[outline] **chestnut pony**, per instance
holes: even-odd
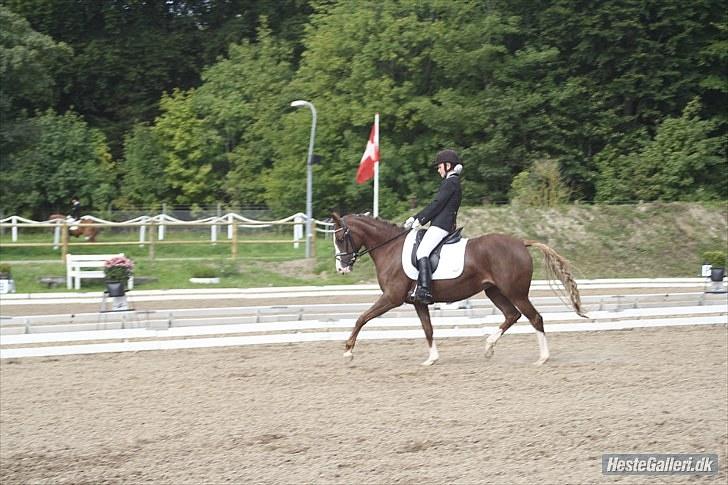
[[[68,229],[69,235],[76,237],[83,236],[85,240],[92,242],[96,242],[96,237],[100,231],[100,227],[88,225],[93,223],[93,219],[82,217]],[[49,217],[49,221],[62,221],[66,220],[66,216],[62,214],[51,214]],[[70,228],[75,227],[74,229]]]
[[[461,275],[453,279],[433,280],[431,291],[436,302],[452,302],[462,300],[482,291],[504,315],[505,320],[496,331],[487,338],[485,349],[486,358],[492,357],[495,343],[522,315],[526,316],[536,331],[540,354],[536,364],[543,364],[550,356],[544,330],[542,317],[528,299],[533,270],[533,262],[527,248],[532,247],[542,251],[548,270],[560,280],[576,313],[584,318],[577,286],[570,272],[568,261],[545,244],[529,240],[524,240],[501,234],[488,234],[468,239],[465,250],[464,268]],[[429,348],[429,357],[422,365],[432,365],[440,358],[435,344],[428,306],[412,301],[409,295],[415,282],[407,277],[402,267],[402,252],[406,230],[389,222],[366,215],[347,215],[343,217],[333,213],[337,271],[343,273],[350,272],[358,257],[368,253],[374,262],[379,285],[383,293],[375,303],[358,318],[345,346],[344,359],[353,360],[353,350],[359,332],[367,322],[404,303],[412,303],[421,322]]]

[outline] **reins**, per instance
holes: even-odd
[[[358,252],[353,250],[354,246],[349,227],[347,226],[345,221],[341,219],[342,227],[335,231],[344,230],[344,234],[346,247],[347,251],[351,247],[351,251],[336,253],[334,257],[339,258],[346,256],[352,256],[351,267],[355,263],[357,259],[399,238],[404,235],[408,234],[409,231],[406,230],[387,240],[375,246]]]
[[[357,257],[359,257],[371,252],[374,250],[379,248],[395,240],[404,235],[408,234],[409,230],[406,230],[380,244],[375,246],[371,248],[367,248],[366,250],[353,254]]]

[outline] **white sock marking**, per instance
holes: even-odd
[[[550,355],[546,338],[545,333],[540,331],[536,331],[537,339],[539,345],[540,359],[538,360],[544,361],[548,359]]]
[[[430,352],[428,360],[433,361],[435,361],[439,359],[439,353],[436,344],[433,340],[431,348],[430,346]]]
[[[499,327],[496,331],[487,338],[487,343],[488,343],[492,345],[496,343],[502,335],[503,334],[503,330]]]

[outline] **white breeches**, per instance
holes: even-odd
[[[417,260],[428,257],[434,249],[449,233],[445,230],[436,226],[431,226],[426,232],[417,250],[416,255]]]

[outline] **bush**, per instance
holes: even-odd
[[[11,266],[8,264],[0,264],[0,274],[8,274],[8,276],[11,272]]]
[[[219,271],[215,268],[211,266],[198,266],[193,268],[191,273],[193,278],[214,278],[219,276]]]
[[[535,161],[528,169],[521,172],[513,179],[510,192],[511,200],[514,204],[536,207],[552,207],[569,202],[571,191],[561,177],[559,165],[555,160],[544,159]]]
[[[703,261],[709,264],[714,268],[726,268],[728,265],[728,254],[724,251],[707,251],[703,253]]]

